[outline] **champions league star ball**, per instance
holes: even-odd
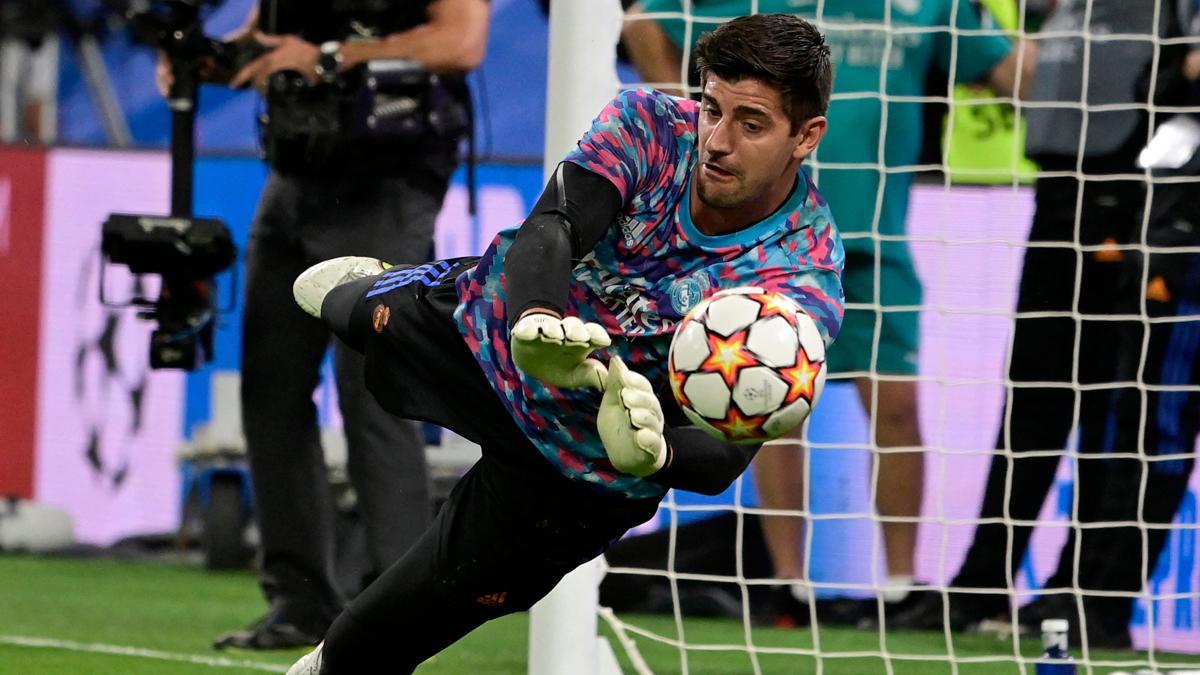
[[[797,304],[784,296],[755,287],[742,287],[720,291],[694,306],[677,327],[669,351],[669,376],[674,395],[689,420],[715,437],[735,443],[759,443],[780,437],[801,424],[816,404],[826,377],[824,342],[815,323]]]

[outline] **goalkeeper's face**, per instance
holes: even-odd
[[[782,203],[791,191],[800,162],[815,148],[824,132],[824,117],[806,120],[794,133],[781,93],[774,87],[758,79],[725,80],[710,73],[705,81],[698,125],[700,156],[696,166],[694,181],[699,199],[709,208],[729,212],[745,211],[751,222],[767,215]]]

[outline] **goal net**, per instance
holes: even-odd
[[[826,193],[844,236],[857,285],[846,309],[875,316],[916,313],[920,338],[912,372],[890,371],[887,321],[868,321],[862,366],[834,374],[806,430],[802,509],[765,505],[749,471],[726,494],[713,498],[672,491],[656,516],[610,553],[604,588],[629,589],[617,610],[592,608],[626,672],[949,673],[1035,672],[1042,650],[1040,635],[1019,630],[1020,609],[1039,599],[1046,616],[1074,623],[1069,651],[1083,673],[1200,668],[1200,570],[1196,555],[1198,482],[1189,473],[1195,448],[1197,315],[1182,287],[1159,288],[1158,274],[1190,265],[1199,242],[1155,237],[1159,201],[1143,198],[1132,207],[1124,236],[1095,236],[1112,227],[1113,199],[1190,187],[1191,200],[1200,200],[1200,184],[1185,172],[1102,166],[1090,158],[1113,152],[1096,138],[1121,127],[1104,116],[1133,112],[1140,126],[1126,134],[1137,152],[1156,127],[1189,104],[1111,92],[1106,80],[1130,77],[1112,58],[1119,48],[1139,44],[1147,67],[1132,74],[1158,88],[1168,81],[1171,47],[1190,44],[1186,19],[1189,2],[1108,3],[1093,0],[963,2],[806,0],[644,0],[625,11],[623,57],[677,53],[666,78],[648,78],[628,61],[618,62],[621,86],[647,85],[695,94],[700,90],[690,68],[694,39],[736,15],[790,10],[810,19],[825,34],[837,70],[826,141],[807,165],[817,184],[856,181],[862,188],[842,204]],[[819,621],[787,630],[762,619],[761,604],[777,584],[761,530],[765,518],[806,522],[799,545],[806,566],[799,584]],[[915,383],[925,471],[917,486],[898,484],[875,458],[904,449],[885,441],[887,419],[865,415],[854,380],[876,407],[897,382]],[[969,40],[1032,41],[1058,66],[1037,74],[1024,102],[974,83],[996,75]],[[863,618],[826,619],[821,612],[840,598],[873,600],[896,590],[936,596],[942,621],[924,631],[899,629],[886,605],[870,602]],[[1037,292],[1016,308],[1028,251],[1059,252],[1043,261],[1037,283],[1066,285],[1066,304],[1037,306]],[[1049,203],[1052,192],[1067,203],[1064,239],[1030,241],[1038,194]],[[891,554],[914,562],[910,583],[890,567],[884,522],[918,522],[915,551]],[[1016,321],[1059,320],[1067,331],[1038,350],[1013,346]],[[882,303],[895,279],[886,267],[906,250],[924,293]],[[1001,547],[970,562],[980,569],[969,588],[956,585],[976,533],[988,530]],[[565,51],[608,50],[583,33],[566,42],[552,27],[550,101],[556,101],[554,63]],[[1132,304],[1103,303],[1095,265],[1134,285]],[[881,493],[922,495],[918,514],[881,516],[875,505]],[[1131,649],[1096,631],[1130,599]],[[1074,111],[1076,122],[1053,129],[1060,139],[1024,122],[1036,110]],[[1025,157],[1025,135],[1035,133],[1067,161],[1039,165]],[[958,590],[989,598],[965,626],[956,624]],[[1029,51],[1016,50],[1012,85],[1027,86]],[[1134,567],[1135,588],[1104,586],[1121,575],[1103,566]],[[1044,375],[1014,374],[1013,361],[1051,364]],[[981,510],[993,461],[1005,468],[993,481],[991,512]],[[1157,496],[1173,504],[1174,521],[1149,514]],[[591,3],[555,2],[553,12],[595,11]],[[634,24],[657,26],[664,43],[651,42]],[[1060,80],[1055,87],[1038,87],[1038,76]],[[915,132],[924,144],[888,136]],[[1019,542],[1022,529],[1033,529],[1027,548]],[[1040,504],[1024,516],[1015,503]],[[831,145],[855,137],[855,150]],[[1124,400],[1098,413],[1099,401]],[[1045,97],[1074,88],[1074,97]],[[1181,493],[1160,496],[1164,484]]]

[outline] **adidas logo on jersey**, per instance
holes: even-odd
[[[625,242],[630,245],[635,244],[645,229],[645,225],[632,216],[626,215],[621,217],[619,227]]]

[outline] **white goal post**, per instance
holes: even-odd
[[[551,0],[550,11],[544,174],[549,177],[559,162],[589,127],[595,116],[616,93],[620,85],[615,66],[615,51],[624,17],[619,0]],[[530,610],[529,675],[614,675],[620,672],[610,644],[597,634],[598,590],[604,564],[599,557],[568,574],[550,594]]]

